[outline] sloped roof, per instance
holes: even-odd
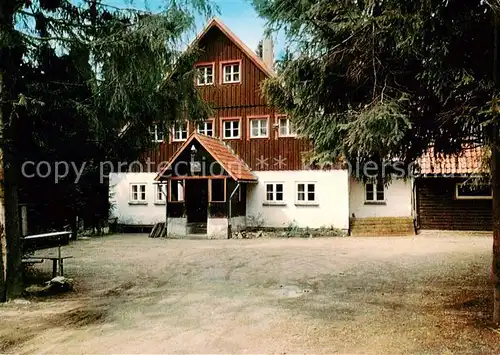
[[[222,32],[258,67],[269,77],[276,76],[273,70],[265,65],[265,64],[256,54],[253,50],[252,50],[244,43],[218,18],[214,17],[209,21],[205,27],[197,36],[193,42],[192,45],[196,44],[197,45],[200,41],[208,32],[211,28],[216,27]]]
[[[481,163],[485,152],[482,147],[469,147],[457,154],[448,155],[440,154],[435,155],[433,148],[428,149],[418,160],[421,174],[472,174],[481,172]]]
[[[193,132],[189,137],[173,156],[165,167],[159,172],[155,178],[155,181],[160,180],[162,176],[171,166],[183,151],[188,148],[189,145],[195,138],[202,146],[222,167],[234,180],[241,181],[254,182],[258,180],[246,163],[240,158],[234,152],[231,148],[224,144],[222,140]]]

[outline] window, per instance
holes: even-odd
[[[170,188],[169,201],[172,202],[183,202],[184,200],[184,181],[182,180],[170,180]]]
[[[267,138],[268,136],[268,119],[266,118],[262,119],[261,118],[257,119],[250,119],[250,138]]]
[[[214,136],[213,123],[212,119],[199,124],[197,129],[198,133],[206,135],[212,137]]]
[[[214,69],[213,71],[214,65],[212,64],[208,65],[203,65],[197,66],[198,73],[197,80],[197,85],[199,86],[212,85],[214,82]]]
[[[279,123],[278,121],[279,129],[279,136],[282,137],[291,137],[295,136],[295,131],[289,118],[279,118]]]
[[[164,138],[164,134],[160,127],[156,124],[154,124],[149,127],[149,132],[151,136],[151,140],[154,142],[163,142]]]
[[[268,203],[279,203],[284,201],[283,183],[267,183],[265,184],[266,190],[266,194],[265,201]]]
[[[297,204],[316,204],[316,184],[313,182],[300,182],[302,183],[297,183],[297,196],[296,194],[297,200]]]
[[[222,81],[224,83],[239,83],[240,81],[240,64],[238,61],[237,63],[223,64],[222,66],[222,70],[223,74]]]
[[[492,190],[491,185],[487,184],[458,183],[456,185],[456,199],[492,199]]]
[[[164,184],[154,184],[155,186],[155,203],[160,204],[164,204],[166,200],[166,196],[165,195],[166,191],[165,186]]]
[[[381,183],[373,184],[375,183],[369,183],[365,185],[365,201],[368,202],[384,202],[385,200],[385,196],[384,185]]]
[[[187,123],[185,122],[181,123],[176,123],[173,128],[173,141],[183,141],[187,139]]]
[[[210,202],[225,202],[225,179],[211,179],[210,182]]]
[[[147,203],[146,198],[146,184],[131,184],[130,187],[130,203],[135,203],[142,204]]]
[[[239,119],[237,120],[224,120],[223,123],[223,138],[228,139],[239,139],[240,137],[240,121]]]

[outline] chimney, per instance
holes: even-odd
[[[263,40],[262,45],[262,59],[264,63],[269,69],[273,70],[274,68],[274,46],[272,38],[270,36],[266,36]]]

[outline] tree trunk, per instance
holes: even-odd
[[[7,299],[21,296],[23,291],[22,266],[22,248],[20,234],[19,212],[18,201],[18,183],[19,179],[17,159],[8,147],[3,151],[4,183],[4,189],[5,223],[7,267],[6,277],[7,291]]]
[[[491,273],[494,289],[494,295],[493,324],[500,324],[500,145],[499,128],[495,125],[492,130],[491,145],[491,175],[493,195],[492,207],[493,209],[492,223],[493,233],[492,268]],[[494,47],[493,62],[493,76],[495,87],[498,88],[498,39],[499,35],[498,20],[498,11],[494,9],[494,38],[493,49]]]
[[[493,141],[491,147],[492,151],[491,164],[493,199],[493,247],[492,272],[492,276],[494,288],[494,300],[493,321],[496,325],[500,323],[500,144],[500,140],[498,136],[498,131],[495,127]]]
[[[5,302],[7,298],[6,281],[6,243],[5,220],[4,185],[3,170],[3,161],[1,149],[0,150],[0,302]],[[3,108],[1,104],[2,96],[3,82],[3,78],[1,70],[0,73],[0,133],[3,126]]]

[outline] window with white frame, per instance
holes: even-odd
[[[184,200],[184,181],[182,180],[170,180],[169,202],[183,202]]]
[[[197,67],[198,72],[197,81],[197,85],[199,86],[212,85],[214,82],[214,74],[213,65],[203,65]]]
[[[223,123],[223,138],[228,139],[235,139],[240,138],[240,121],[238,120],[224,120]]]
[[[208,120],[210,121],[206,121],[199,124],[197,129],[198,133],[206,135],[212,137],[214,136],[214,125],[212,120]]]
[[[229,63],[231,64],[226,64],[222,66],[223,72],[223,83],[236,83],[240,82],[240,64],[238,63]]]
[[[298,182],[296,185],[296,200],[297,204],[316,204],[316,183],[314,182]]]
[[[250,119],[250,138],[264,138],[268,137],[268,122],[267,118],[259,118],[257,119]]]
[[[282,137],[291,137],[295,136],[295,131],[293,127],[290,119],[285,117],[281,117],[283,118],[279,118],[279,123],[278,121],[279,129],[279,136]]]
[[[130,202],[133,203],[147,203],[146,196],[146,184],[130,184]]]
[[[187,122],[181,122],[183,123],[178,123],[174,124],[172,131],[173,139],[173,141],[183,141],[187,139]]]
[[[455,195],[457,199],[492,199],[492,188],[490,184],[485,184],[463,183],[456,183]]]
[[[365,185],[365,201],[368,202],[384,202],[385,200],[385,189],[383,184],[381,183],[368,183],[366,184]]]
[[[282,203],[284,200],[284,184],[280,182],[266,182],[265,184],[266,192],[265,201],[268,203]]]
[[[166,186],[163,184],[154,184],[155,186],[155,203],[160,204],[161,204],[165,203],[166,199]]]
[[[155,142],[162,142],[164,139],[164,134],[159,125],[155,124],[154,124],[149,127],[149,131],[151,138],[152,141]]]

